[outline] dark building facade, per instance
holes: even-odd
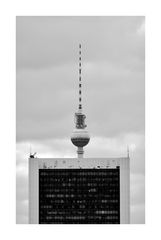
[[[56,158],[29,158],[29,223],[46,224],[113,224],[130,223],[130,172],[129,157],[125,158]]]
[[[121,168],[117,167],[113,169],[39,169],[39,223],[42,224],[89,224],[120,224],[120,169]]]

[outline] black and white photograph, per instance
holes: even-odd
[[[145,224],[145,16],[16,16],[16,23],[16,169],[16,224]]]

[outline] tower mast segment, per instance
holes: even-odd
[[[82,112],[82,78],[81,80],[82,76],[81,75],[82,70],[81,66],[82,68],[81,61],[81,44],[79,44],[79,112]]]
[[[83,158],[83,156],[84,152],[83,147],[87,145],[90,139],[88,132],[85,129],[87,125],[85,124],[85,120],[86,116],[82,113],[82,74],[82,57],[81,52],[82,54],[82,48],[80,43],[79,45],[79,97],[78,112],[75,113],[75,129],[73,133],[72,132],[71,140],[74,145],[78,147],[77,151],[78,157],[79,158]]]

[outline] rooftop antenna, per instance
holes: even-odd
[[[129,146],[127,144],[127,158],[130,158],[129,150]]]
[[[85,114],[82,113],[82,74],[82,47],[80,43],[79,45],[79,66],[78,70],[79,70],[78,74],[79,82],[79,93],[78,95],[79,97],[78,112],[75,113],[75,129],[71,137],[71,140],[74,145],[78,147],[77,154],[78,154],[78,158],[83,158],[83,156],[84,152],[83,147],[87,145],[90,139],[88,132],[85,130],[83,129],[85,129],[87,125],[85,123],[85,118],[86,118]]]
[[[29,151],[31,156],[31,143],[29,146]]]

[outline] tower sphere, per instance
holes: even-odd
[[[90,138],[88,131],[87,131],[84,129],[75,129],[72,134],[71,136],[71,140],[74,145],[78,147],[82,147],[86,146],[89,142]]]

